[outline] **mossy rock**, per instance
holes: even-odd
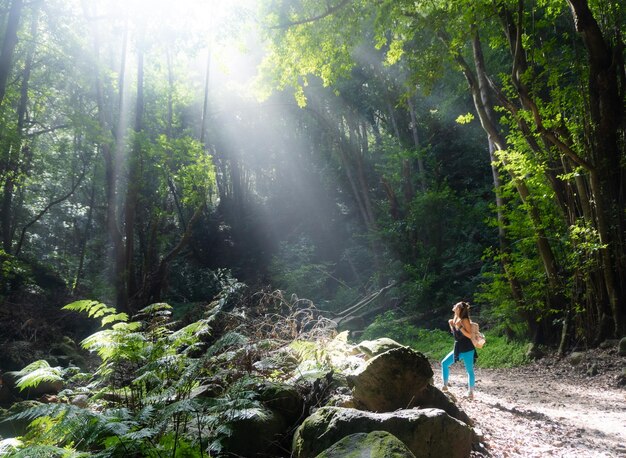
[[[373,340],[368,340],[360,342],[357,347],[362,353],[371,358],[381,354],[385,352],[396,348],[400,348],[405,347],[394,340],[386,337],[377,339]]]
[[[347,436],[358,433],[369,433],[375,431],[385,431],[395,436],[406,445],[416,458],[464,458],[470,455],[474,433],[468,425],[450,416],[440,409],[408,409],[385,413],[368,412],[355,409],[336,407],[322,407],[304,421],[293,436],[292,455],[296,458],[313,458]]]
[[[281,414],[289,425],[296,423],[304,413],[304,401],[303,397],[300,393],[293,385],[268,382],[264,382],[256,390],[259,394],[259,400],[270,409]]]
[[[364,457],[373,458],[415,458],[415,456],[402,441],[390,433],[383,431],[374,431],[370,433],[357,433],[345,437],[323,452],[319,454],[316,458],[360,458]]]

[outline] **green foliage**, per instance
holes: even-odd
[[[527,356],[528,341],[511,340],[504,336],[498,335],[491,331],[485,333],[487,342],[483,348],[479,350],[479,357],[476,364],[480,367],[493,368],[501,368],[514,367],[526,364],[530,362]]]
[[[279,336],[284,332],[299,341],[305,341],[305,334],[294,333],[296,323],[321,337],[325,331],[306,321],[307,311],[294,308],[289,316],[265,313],[262,317],[247,317],[254,309],[235,309],[228,303],[239,290],[228,285],[205,318],[183,325],[171,321],[172,307],[166,303],[154,303],[142,309],[130,319],[105,319],[119,316],[115,309],[96,301],[86,300],[73,302],[64,307],[101,321],[102,328],[82,341],[83,347],[100,356],[101,363],[95,373],[70,377],[74,371],[52,368],[44,361],[34,363],[23,370],[19,385],[29,387],[48,380],[65,380],[68,388],[59,394],[60,403],[37,405],[12,416],[9,420],[30,420],[28,432],[20,440],[0,443],[4,450],[11,450],[11,456],[29,456],[26,451],[51,456],[90,456],[107,457],[130,456],[159,456],[194,457],[225,453],[236,425],[244,420],[267,418],[268,412],[259,399],[258,385],[269,377],[280,382],[293,376],[293,352]],[[82,408],[68,401],[77,394],[88,395],[88,405]],[[211,326],[217,321],[222,334],[213,337]],[[199,396],[193,392],[196,388],[209,389],[207,394]],[[273,305],[260,300],[265,312]]]
[[[320,294],[327,290],[326,285],[329,281],[331,265],[327,263],[315,263],[315,246],[309,238],[302,236],[299,240],[293,243],[283,242],[279,252],[272,261],[270,269],[273,279],[273,285],[290,293],[295,293],[315,301],[321,298]]]
[[[31,270],[28,265],[9,254],[0,248],[0,299],[8,293],[26,288],[33,283],[33,279]]]
[[[63,369],[60,367],[51,367],[47,361],[43,360],[38,360],[28,365],[21,370],[15,373],[19,378],[16,383],[16,385],[21,391],[38,385],[43,382],[48,382],[63,381]]]
[[[384,337],[390,337],[402,344],[421,352],[431,359],[440,361],[453,349],[454,340],[450,333],[437,329],[423,329],[410,324],[406,318],[399,318],[394,312],[388,312],[378,316],[375,320],[364,332],[362,336],[363,341]],[[485,346],[479,350],[478,366],[495,368],[519,366],[529,362],[526,353],[528,342],[512,340],[500,335],[493,329],[484,332],[483,325],[480,330],[485,333],[487,342]]]
[[[399,317],[397,313],[391,312],[387,312],[377,316],[373,323],[367,327],[362,336],[362,340],[370,340],[382,337],[389,337],[404,345],[411,347],[423,353],[428,357],[432,359],[440,360],[450,351],[451,345],[450,334],[439,330],[430,330],[418,327],[414,325],[405,317]]]

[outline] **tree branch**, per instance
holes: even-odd
[[[286,29],[293,26],[300,25],[317,21],[333,14],[348,4],[352,0],[341,0],[337,5],[331,6],[329,5],[325,11],[315,16],[310,17],[295,21],[288,22],[273,26],[269,29]]]
[[[74,193],[82,181],[86,173],[86,167],[83,167],[81,174],[73,185],[70,191],[64,195],[52,201],[37,214],[34,219],[24,226],[22,229],[18,243],[15,252],[15,256],[18,256],[21,250],[25,236],[27,230],[44,216],[50,208],[64,201],[74,194]]]

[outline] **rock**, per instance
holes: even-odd
[[[584,358],[585,354],[582,352],[574,352],[569,355],[568,360],[569,361],[571,365],[576,366],[580,364]]]
[[[357,408],[357,404],[352,396],[348,394],[340,393],[332,394],[326,403],[327,406],[331,406],[351,408]]]
[[[242,419],[233,422],[229,425],[232,429],[232,434],[223,440],[224,450],[235,456],[250,457],[261,456],[273,456],[278,454],[278,451],[273,449],[282,438],[288,426],[280,414],[270,410],[265,410],[265,415]]]
[[[357,346],[358,350],[365,354],[368,358],[374,357],[385,352],[395,348],[403,348],[404,346],[393,340],[389,338],[384,337],[378,339],[372,340],[368,340],[360,342]]]
[[[619,341],[618,350],[618,355],[622,356],[626,356],[626,336]]]
[[[258,386],[256,390],[259,394],[259,400],[268,408],[279,413],[286,421],[288,425],[293,425],[304,415],[304,400],[302,396],[294,386],[287,384],[273,383],[268,381]]]
[[[338,327],[344,330],[353,331],[357,331],[365,329],[366,325],[365,319],[361,316],[348,316],[338,321]]]
[[[353,374],[347,378],[349,385],[353,390],[353,395],[356,401],[360,403],[368,410],[382,412],[386,412],[409,407],[413,402],[428,386],[432,382],[433,372],[429,362],[424,355],[407,347],[393,349],[374,357],[366,363]]]
[[[313,458],[345,437],[357,433],[368,433],[374,431],[385,431],[395,436],[406,445],[416,458],[465,457],[470,455],[473,436],[470,427],[462,422],[453,418],[440,409],[409,409],[386,413],[375,413],[352,409],[336,407],[323,407],[306,419],[296,432],[293,440],[292,453],[295,458]]]
[[[359,433],[350,435],[345,437],[326,450],[319,454],[316,458],[359,458],[363,457],[374,458],[415,458],[415,456],[407,447],[404,443],[390,433],[383,431],[374,431],[368,434],[366,433]]]
[[[362,409],[379,412],[387,412],[415,407],[442,409],[451,416],[471,426],[471,419],[463,412],[444,394],[431,384],[433,373],[430,364],[424,355],[407,347],[400,347],[381,354],[371,359],[365,364],[353,375],[348,377],[355,405]]]
[[[619,342],[621,342],[617,339],[607,339],[599,344],[599,348],[604,349],[609,349],[614,348],[619,346]]]
[[[19,370],[26,366],[38,358],[38,353],[33,344],[27,341],[14,341],[3,344],[0,354],[0,369],[7,371],[14,371]]]
[[[74,364],[82,369],[87,369],[87,363],[86,359],[82,353],[81,350],[71,338],[64,336],[61,342],[53,343],[50,349],[50,354],[54,356],[61,365],[67,367]]]
[[[70,400],[71,404],[80,408],[85,408],[88,406],[88,402],[89,398],[86,394],[80,394],[75,396]]]

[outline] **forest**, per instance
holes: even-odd
[[[56,457],[348,456],[308,446],[302,415],[273,417],[278,408],[269,391],[290,388],[291,410],[328,409],[348,385],[361,411],[393,412],[405,403],[384,410],[358,398],[361,356],[374,363],[380,352],[358,343],[390,338],[436,364],[454,345],[447,326],[453,304],[465,300],[488,340],[479,362],[486,370],[548,360],[559,366],[571,355],[611,352],[611,388],[626,386],[626,54],[625,49],[626,5],[618,0],[326,0],[0,0],[0,420],[0,455]],[[410,448],[408,456],[475,456],[544,456],[502,454],[472,429],[467,415],[426,381],[434,373],[427,362],[409,405],[444,409],[448,430],[468,438],[468,448]],[[275,439],[249,438],[253,451],[238,448],[252,427]],[[593,376],[590,363],[575,370]],[[423,365],[413,352],[409,364]]]

